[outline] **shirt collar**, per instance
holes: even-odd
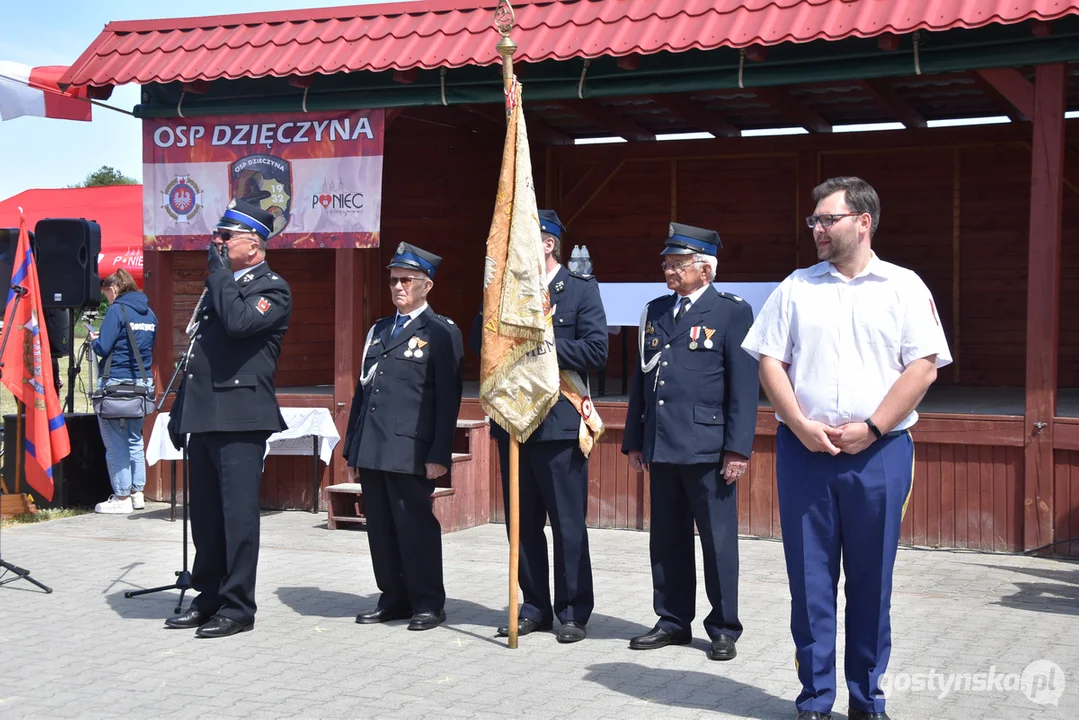
[[[234,272],[234,278],[237,282],[245,275],[254,271],[266,263],[263,261],[254,266],[235,271]]]
[[[407,315],[412,321],[425,311],[428,307],[428,303],[425,302],[422,306],[413,311]],[[395,317],[402,315],[398,310]]]
[[[879,258],[876,253],[871,251],[871,257],[863,271],[850,280],[852,280],[869,275],[873,275],[882,279],[888,279],[890,276],[890,271],[889,264]],[[820,276],[826,274],[830,274],[841,279],[846,280],[831,262],[822,262],[811,268],[810,276]]]
[[[545,285],[549,285],[554,279],[558,273],[562,268],[561,264],[558,264],[554,269],[546,274]]]
[[[689,295],[690,303],[691,305],[695,304],[707,289],[710,285],[710,283],[707,283]],[[677,292],[676,295],[679,299],[684,296],[677,295]]]

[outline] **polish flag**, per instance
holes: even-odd
[[[69,88],[67,93],[62,93],[57,82],[67,70],[67,66],[49,66],[33,67],[9,61],[0,61],[0,120],[4,121],[23,116],[33,116],[82,121],[91,121],[91,105],[88,101],[88,87]]]

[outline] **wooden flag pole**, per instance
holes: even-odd
[[[510,548],[508,644],[509,649],[518,649],[518,612],[519,524],[519,442],[510,432],[509,448],[509,517],[507,518]],[[496,48],[502,58],[504,87],[507,94],[513,90],[514,71],[512,58],[518,46],[510,37],[515,20],[513,10],[508,0],[499,0],[494,16],[494,23],[501,36]],[[507,97],[507,121],[510,116],[510,105]]]

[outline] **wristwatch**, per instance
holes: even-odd
[[[883,437],[883,434],[870,418],[865,419],[865,423],[878,440]]]

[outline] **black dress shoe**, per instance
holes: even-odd
[[[410,619],[413,615],[411,611],[406,610],[400,611],[389,610],[378,608],[374,610],[358,614],[356,618],[355,622],[359,624],[372,624],[398,620]]]
[[[249,631],[253,629],[253,622],[245,624],[240,623],[231,619],[218,615],[214,615],[207,623],[198,628],[195,633],[196,637],[207,638],[214,638],[225,637],[244,632]]]
[[[685,645],[690,643],[692,639],[691,633],[671,633],[661,628],[657,627],[652,629],[649,633],[631,639],[629,646],[632,649],[643,650],[656,649],[670,645]]]
[[[832,720],[832,715],[829,713],[821,713],[817,711],[800,711],[797,716],[797,720]]]
[[[861,710],[852,708],[848,709],[848,720],[890,720],[889,716],[883,711],[878,712]]]
[[[420,631],[433,629],[446,620],[446,616],[443,609],[438,611],[429,611],[423,612],[413,615],[407,629],[414,631]]]
[[[557,641],[560,643],[573,643],[585,639],[586,635],[586,630],[584,624],[579,624],[573,621],[566,621],[560,628],[557,634]]]
[[[722,661],[730,660],[735,658],[737,654],[735,646],[737,641],[727,635],[721,634],[712,640],[711,647],[708,652],[708,656],[711,660]]]
[[[188,629],[200,627],[210,621],[212,616],[204,614],[192,607],[186,611],[176,616],[165,619],[165,626],[169,628],[178,629]]]
[[[542,623],[526,618],[522,618],[518,620],[518,636],[523,636],[536,631],[548,631],[552,629],[553,625],[552,621]],[[497,629],[497,636],[502,637],[508,637],[509,633],[509,625],[501,626]]]

